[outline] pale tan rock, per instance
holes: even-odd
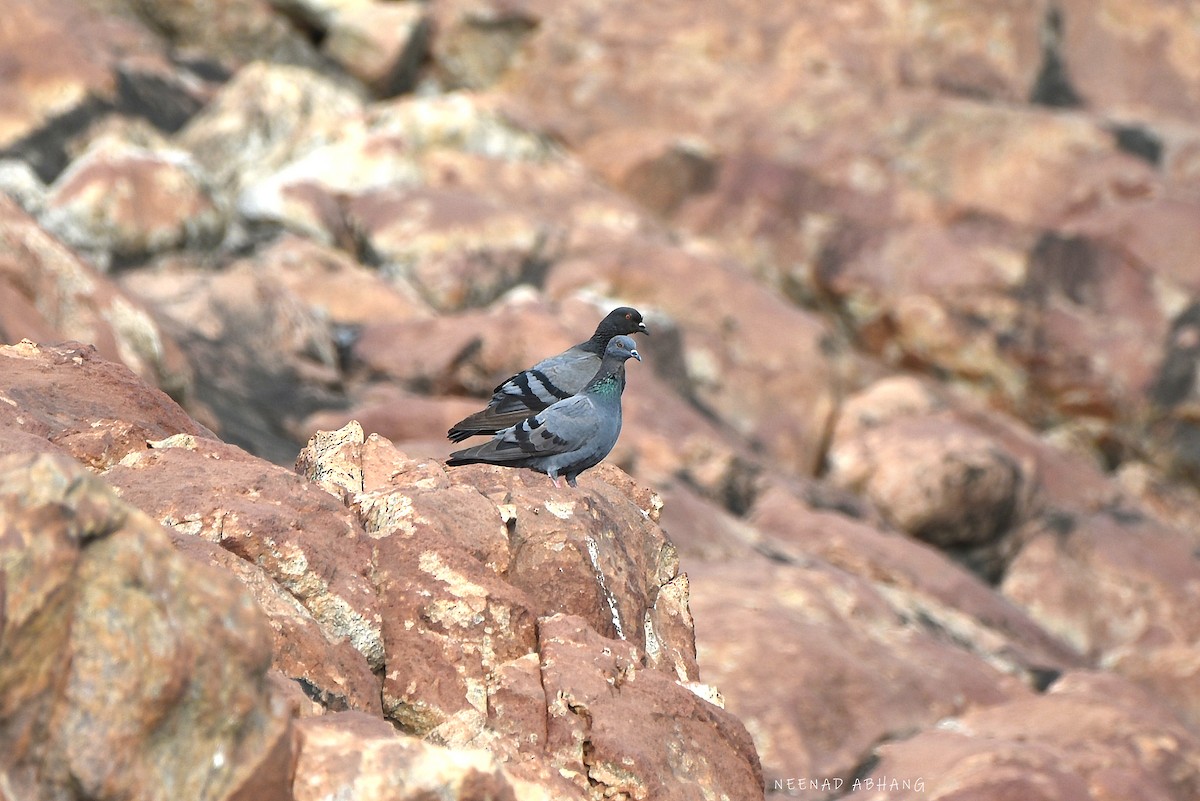
[[[449,749],[398,733],[383,721],[360,714],[347,712],[304,720],[299,723],[300,745],[296,779],[293,789],[295,801],[303,801],[345,796],[368,801],[416,800],[433,796],[490,799],[505,801],[517,798],[510,780],[497,760],[485,750]]]
[[[139,18],[146,26],[155,31],[173,48],[184,53],[202,53],[231,72],[243,64],[257,60],[267,60],[314,65],[318,63],[313,47],[300,30],[281,15],[274,12],[269,3],[255,0],[227,0],[211,5],[133,0],[85,0],[88,4],[113,16],[127,15]]]
[[[213,98],[175,137],[176,144],[190,152],[217,186],[235,191],[277,169],[320,141],[322,136],[331,136],[350,117],[361,112],[363,101],[354,91],[314,71],[296,66],[256,61],[238,70]]]
[[[72,247],[87,253],[103,267],[146,258],[166,250],[212,247],[222,238],[226,222],[225,211],[212,196],[199,169],[182,150],[156,152],[120,144],[101,143],[71,164],[49,188],[41,223]]]
[[[435,70],[440,82],[453,89],[480,90],[491,86],[501,79],[520,54],[523,43],[535,30],[541,19],[536,2],[476,2],[472,0],[447,2],[443,0],[429,5],[437,35],[430,43]]]
[[[462,194],[464,183],[475,188],[479,205],[497,206],[530,193],[530,181],[544,170],[534,170],[532,164],[559,161],[544,139],[512,123],[483,100],[460,93],[439,97],[404,97],[375,105],[362,113],[322,119],[340,120],[337,127],[302,148],[292,145],[288,160],[243,185],[235,206],[250,222],[276,224],[326,242],[351,241],[362,235],[344,203],[360,195],[383,191],[385,195],[403,195],[405,191],[427,187],[433,191],[445,184]],[[568,180],[580,184],[579,172],[562,166],[556,171],[532,181],[535,198],[541,183]]]
[[[330,16],[326,36],[322,43],[322,51],[354,76],[370,87],[377,95],[385,97],[408,91],[416,82],[418,68],[427,51],[430,33],[428,17],[422,4],[410,2],[375,2],[370,1],[338,6]]]

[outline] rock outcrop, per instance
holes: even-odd
[[[171,629],[152,654],[124,641],[58,632],[30,652],[12,574],[0,569],[0,651],[22,650],[0,700],[0,797],[154,797],[170,772],[188,797],[759,798],[763,792],[808,797],[1193,799],[1196,785],[1200,421],[1200,69],[1197,11],[1186,4],[1058,2],[789,4],[720,0],[708,4],[521,0],[222,0],[208,4],[115,0],[1,0],[0,196],[0,447],[14,488],[51,474],[67,500],[9,495],[11,558],[31,558],[28,515],[71,515],[77,492],[123,522],[54,540],[54,565],[78,564],[48,625],[88,632],[108,621],[89,600],[102,555],[133,571],[123,550],[134,539],[153,557],[134,578],[170,602],[121,612],[128,631]],[[586,336],[607,310],[635,304],[652,330],[624,396],[625,430],[608,460],[569,494],[528,472],[443,466],[448,425],[480,407],[498,381]],[[174,677],[78,699],[88,677],[78,659]],[[221,730],[209,728],[210,642],[238,674]],[[237,614],[238,631],[209,636],[213,621],[183,599],[212,597]],[[84,710],[96,731],[64,739],[61,721]],[[54,664],[52,684],[27,672],[32,658]],[[181,741],[179,716],[196,714],[196,741]],[[60,584],[51,569],[19,580]],[[106,723],[99,703],[129,712]]]
[[[8,785],[23,797],[251,798],[242,785],[285,798],[319,798],[330,792],[413,799],[431,791],[463,798],[586,798],[597,792],[654,798],[756,797],[763,786],[757,753],[742,723],[717,705],[718,694],[700,682],[686,578],[658,521],[661,500],[618,469],[605,465],[585,477],[577,493],[566,498],[540,476],[484,466],[450,473],[440,464],[411,459],[356,424],[317,437],[300,455],[301,476],[217,440],[158,391],[86,347],[43,347],[28,343],[0,349],[7,381],[3,397],[15,450],[46,451],[36,456],[10,455],[0,479],[5,537],[0,566],[2,740]]]
[[[176,798],[219,799],[245,797],[246,787],[265,787],[273,777],[272,797],[285,799],[290,771],[292,724],[284,696],[267,676],[271,661],[270,639],[263,616],[241,585],[227,572],[197,565],[177,551],[164,531],[145,513],[120,500],[104,482],[64,455],[7,456],[0,465],[0,610],[0,735],[5,794],[15,798]]]

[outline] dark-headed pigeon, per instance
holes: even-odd
[[[607,456],[617,441],[622,424],[621,397],[625,382],[624,362],[631,357],[641,360],[632,337],[619,335],[609,341],[599,368],[579,393],[556,402],[519,423],[499,432],[488,442],[452,453],[446,464],[453,466],[480,463],[527,468],[547,473],[558,488],[558,476],[564,476],[570,486],[575,487],[578,474],[596,465]]]
[[[460,421],[448,431],[448,438],[455,443],[477,434],[492,434],[511,426],[563,399],[569,398],[579,392],[596,373],[606,348],[613,337],[638,332],[649,334],[639,311],[629,307],[620,307],[612,311],[601,321],[592,337],[513,376],[495,388],[487,408]]]

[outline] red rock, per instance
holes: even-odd
[[[319,312],[335,323],[365,324],[433,317],[428,305],[406,286],[389,282],[377,271],[368,269],[344,252],[303,238],[284,235],[254,258],[256,272],[283,287],[302,304]]]
[[[373,384],[363,388],[357,398],[357,405],[345,410],[322,410],[305,419],[296,430],[299,438],[310,438],[319,432],[338,430],[352,421],[358,421],[365,431],[399,443],[404,450],[414,456],[446,458],[457,446],[445,439],[445,433],[457,422],[482,407],[483,401],[458,397],[432,397],[412,393],[390,384]]]
[[[835,363],[824,348],[830,333],[818,317],[788,304],[755,283],[740,266],[710,256],[642,241],[630,248],[557,264],[547,277],[547,293],[558,298],[582,287],[624,298],[633,305],[653,305],[669,315],[686,334],[685,363],[692,393],[701,406],[710,410],[735,433],[791,473],[806,474],[815,471],[834,406],[833,391]]]
[[[761,538],[759,532],[755,527],[733,515],[716,502],[700,495],[681,482],[663,492],[662,526],[678,549],[683,565],[693,561],[719,563],[750,555]]]
[[[662,502],[611,465],[603,465],[581,479],[584,496],[565,498],[538,475],[483,466],[452,471],[451,481],[469,483],[502,508],[508,527],[512,557],[503,571],[507,581],[529,595],[540,615],[560,613],[582,616],[595,631],[614,639],[628,641],[643,652],[651,648],[648,631],[654,632],[655,610],[687,613],[686,587],[673,587],[682,598],[659,597],[663,588],[678,577],[678,558],[673,547],[650,517]],[[680,639],[670,638],[667,631],[656,631],[657,646],[665,650],[663,666],[684,681],[698,678],[690,625],[673,629]]]
[[[1200,110],[1200,75],[1190,57],[1195,47],[1195,37],[1189,33],[1200,18],[1191,5],[1156,7],[1144,6],[1135,2],[1114,2],[1101,15],[1088,3],[1071,0],[1061,6],[1061,53],[1069,82],[1087,105],[1112,118],[1122,120],[1146,120],[1163,125],[1177,120],[1194,119]]]
[[[253,783],[265,798],[286,798],[291,754],[290,725],[284,703],[267,679],[271,642],[264,618],[238,583],[220,571],[185,560],[174,551],[165,533],[145,515],[116,498],[100,481],[63,456],[8,457],[0,471],[0,623],[0,695],[7,710],[0,731],[0,764],[7,789],[23,798],[109,797],[169,798],[178,793],[197,798],[222,798]]]
[[[466,389],[481,396],[480,409],[497,384],[541,359],[552,355],[588,338],[606,311],[589,310],[595,317],[572,331],[552,315],[542,302],[515,297],[512,301],[485,312],[476,311],[424,320],[385,322],[367,326],[355,346],[355,356],[374,371],[433,394]]]
[[[225,231],[225,215],[214,199],[196,165],[181,151],[156,152],[119,143],[101,143],[73,162],[49,189],[42,223],[65,242],[79,250],[94,254],[94,259],[103,266],[146,258],[160,252],[186,248],[210,248],[219,242]]]
[[[107,469],[129,454],[147,450],[148,441],[161,440],[179,434],[203,438],[212,436],[160,391],[146,386],[124,366],[102,360],[93,347],[74,344],[41,347],[25,341],[17,345],[0,347],[6,386],[0,392],[6,402],[0,403],[0,420],[9,426],[54,443],[80,461],[97,469]]]
[[[383,684],[384,711],[407,731],[457,745],[464,742],[457,732],[462,727],[475,735],[486,721],[489,674],[499,665],[534,650],[536,613],[527,596],[499,579],[462,548],[443,537],[429,536],[416,540],[392,534],[381,539],[376,548],[378,562],[375,573],[382,606],[384,643],[390,655]]]
[[[715,4],[700,18],[684,7],[651,10],[632,2],[618,4],[601,20],[583,3],[520,5],[539,25],[525,46],[525,56],[503,87],[527,113],[574,145],[637,119],[640,127],[682,131],[713,130],[728,138],[743,136],[774,116],[787,122],[820,112],[816,96],[865,87],[930,86],[966,96],[1023,101],[1036,76],[1042,12],[1024,2],[1006,2],[982,16],[960,8],[939,7],[917,20],[909,6],[846,5],[834,10],[822,6],[786,7],[757,0],[739,0]],[[753,94],[736,90],[749,84],[760,88]],[[657,32],[652,47],[645,38],[645,31]],[[626,65],[639,65],[633,76]]]
[[[1084,662],[1075,650],[1043,629],[1036,620],[995,592],[994,588],[929,545],[830,510],[815,509],[778,486],[760,496],[746,522],[753,527],[759,539],[758,548],[782,560],[800,563],[814,557],[884,588],[890,604],[900,613],[952,633],[973,652],[983,656],[1012,675],[1022,675],[1031,686],[1039,683],[1043,672],[1082,666]]]
[[[279,617],[280,627],[307,626],[308,617],[320,624],[322,637],[311,636],[300,651],[282,656],[280,663],[295,666],[297,678],[309,680],[317,695],[328,698],[332,704],[369,704],[376,682],[365,665],[377,670],[385,662],[380,608],[370,576],[372,547],[352,516],[336,499],[286,470],[257,459],[232,446],[204,440],[176,441],[136,454],[109,470],[105,476],[125,498],[182,536],[198,537],[218,545],[256,567],[288,594],[282,595],[263,583],[258,571],[242,570]],[[305,650],[318,660],[330,660],[328,666],[306,664]],[[345,639],[366,664],[338,643]],[[294,609],[287,596],[302,606],[307,613]],[[363,682],[357,686],[345,686],[348,681]],[[281,638],[280,647],[293,643]]]
[[[761,797],[762,777],[754,747],[743,727],[733,716],[703,700],[657,671],[641,669],[635,650],[627,643],[615,643],[598,635],[581,620],[566,614],[544,618],[539,625],[542,677],[548,703],[547,749],[561,770],[582,789],[599,786],[606,795],[624,794],[632,798],[691,798],[697,785],[718,796],[741,798]],[[642,720],[644,725],[631,725],[632,720]]]
[[[112,68],[114,59],[112,33],[108,26],[96,26],[96,16],[70,0],[14,0],[5,4],[9,24],[0,35],[0,47],[7,54],[14,69],[0,92],[0,140],[5,148],[33,139],[38,132],[57,119],[85,111],[97,101],[112,100],[116,92],[116,76]],[[56,173],[59,166],[52,154],[41,154],[43,175]]]
[[[1178,534],[1187,537],[1189,542],[1200,548],[1200,495],[1195,487],[1172,481],[1161,472],[1144,463],[1138,462],[1127,462],[1116,472],[1115,480],[1127,495],[1125,500],[1169,527]]]
[[[319,405],[332,403],[331,388],[338,380],[338,352],[329,320],[318,309],[307,306],[275,277],[276,271],[248,261],[238,262],[217,273],[199,263],[198,255],[161,263],[154,271],[130,271],[122,277],[123,286],[149,303],[153,303],[176,331],[198,375],[196,398],[216,414],[221,436],[277,463],[291,463],[299,447],[287,431]]]
[[[1200,290],[1200,279],[1184,255],[1200,245],[1200,233],[1190,224],[1200,213],[1200,200],[1185,195],[1165,194],[1160,196],[1137,199],[1118,205],[1101,207],[1073,222],[1070,230],[1081,237],[1127,252],[1133,265],[1149,266],[1164,281],[1190,294]],[[1106,300],[1118,302],[1122,299],[1114,292]]]
[[[476,191],[423,187],[397,189],[385,188],[363,194],[348,201],[346,214],[378,259],[393,265],[415,285],[432,306],[442,311],[453,311],[485,305],[520,283],[536,278],[534,271],[547,258],[543,250],[549,235],[544,222],[529,217],[525,210],[490,200]]]
[[[878,740],[935,723],[943,717],[1030,693],[1016,678],[1003,674],[987,656],[957,642],[960,634],[970,631],[984,641],[995,637],[956,611],[889,586],[851,575],[815,556],[782,564],[759,557],[714,564],[689,563],[693,614],[697,622],[699,659],[708,680],[722,689],[729,710],[740,717],[754,733],[769,788],[775,777],[802,776],[849,777]],[[1004,646],[995,641],[986,647],[1001,652]]]
[[[961,800],[985,798],[1015,798],[1089,801],[1100,798],[1137,799],[1141,801],[1174,801],[1194,797],[1200,790],[1200,761],[1196,756],[1200,743],[1193,732],[1180,724],[1168,708],[1128,682],[1109,674],[1068,673],[1046,693],[967,713],[934,730],[879,747],[880,760],[861,778],[859,787],[848,781],[842,791],[858,789],[850,797],[866,800],[938,798]]]
[[[0,252],[7,254],[0,269],[0,299],[4,299],[4,315],[0,323],[0,336],[13,343],[32,336],[45,343],[73,340],[92,344],[103,358],[122,362],[141,377],[180,397],[186,397],[191,388],[192,374],[176,343],[156,323],[147,309],[57,241],[7,198],[0,195]]]
[[[657,131],[640,129],[617,129],[610,134],[595,137],[588,142],[582,153],[583,159],[601,170],[609,183],[633,198],[650,211],[667,217],[676,211],[688,196],[707,192],[715,182],[716,165],[711,153],[702,142],[669,136]]]
[[[450,745],[488,743],[521,774],[534,767],[532,782],[548,782],[539,765],[549,764],[583,793],[591,780],[621,792],[670,798],[697,785],[726,787],[732,797],[751,797],[762,788],[749,739],[736,723],[677,682],[697,677],[686,578],[678,573],[673,550],[656,525],[658,499],[610,466],[597,467],[568,498],[535,475],[485,466],[448,472],[441,465],[407,459],[381,437],[366,438],[353,423],[341,431],[320,433],[302,454],[298,468],[356,508],[375,544],[374,578],[380,589],[388,663],[384,683],[384,711],[407,730]],[[658,710],[641,730],[632,723],[649,704]],[[664,736],[672,749],[690,754],[682,762],[663,755]],[[625,687],[623,700],[609,697],[613,688]]]
[[[1000,589],[1044,626],[1093,660],[1156,689],[1185,721],[1200,722],[1194,667],[1189,669],[1186,655],[1199,635],[1194,614],[1200,585],[1200,566],[1194,556],[1195,547],[1189,538],[1132,510],[1115,509],[1089,515],[1065,516],[1032,526],[1021,535],[1023,544],[1004,577]]]
[[[973,549],[991,545],[1023,522],[1033,510],[1036,490],[1035,463],[1006,450],[1000,441],[948,412],[936,409],[940,403],[913,381],[898,379],[882,381],[847,401],[832,436],[829,455],[831,482],[867,496],[890,523],[911,535],[946,548]],[[985,557],[985,570],[995,571],[994,559]]]
[[[301,602],[262,568],[209,541],[188,533],[173,531],[172,539],[177,549],[197,562],[220,568],[239,579],[265,614],[273,635],[273,668],[282,679],[294,684],[294,690],[319,712],[356,710],[382,716],[380,684],[364,657],[344,638],[338,637],[328,625],[323,626]]]
[[[351,424],[345,431],[319,435],[302,454],[299,467],[308,475],[349,500],[375,544],[374,576],[384,608],[384,638],[388,653],[404,657],[389,662],[384,688],[386,711],[415,733],[482,725],[491,672],[535,649],[535,623],[540,616],[561,612],[584,615],[595,630],[632,643],[651,666],[693,681],[697,675],[686,583],[679,575],[675,551],[652,520],[657,514],[656,497],[607,465],[584,477],[579,498],[564,498],[540,475],[484,466],[445,473],[445,467],[408,460],[378,436],[365,441],[361,428]],[[430,686],[418,680],[430,674],[442,677]]]

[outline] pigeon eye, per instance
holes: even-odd
[[[627,313],[625,315],[625,319],[629,320],[630,318],[631,320],[631,314]]]

